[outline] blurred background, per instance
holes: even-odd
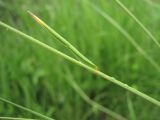
[[[159,120],[160,109],[154,105],[114,84],[99,77],[76,65],[75,65],[35,44],[8,30],[0,27],[0,97],[2,97],[58,120],[113,120],[115,119],[89,105],[77,92],[72,86],[72,83],[67,81],[74,81],[91,99],[130,120]],[[141,91],[158,100],[160,100],[160,72],[145,59],[121,32],[91,7],[81,0],[0,0],[0,20],[20,30],[57,49],[73,57],[75,56],[71,53],[48,32],[35,22],[27,12],[29,10],[36,14],[65,38],[79,50],[83,54],[97,65],[101,71]],[[114,0],[92,0],[91,2],[105,13],[109,15],[125,30],[134,38],[136,43],[160,66],[160,56],[159,49],[157,46],[139,26],[122,8],[118,6]],[[121,0],[127,7],[153,34],[160,42],[160,4],[158,0]],[[11,116],[18,117],[37,118],[36,116],[17,108],[3,102],[0,102],[0,116]]]

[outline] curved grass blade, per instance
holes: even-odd
[[[70,75],[68,76],[70,77],[67,76],[66,81],[67,79],[67,81],[71,86],[81,97],[83,99],[90,105],[95,109],[105,113],[110,116],[117,120],[127,120],[127,119],[120,115],[101,105],[96,102],[95,101],[90,99],[85,93],[78,85],[74,80],[73,82],[73,78],[69,70],[66,68],[67,75]]]
[[[80,59],[84,61],[95,68],[97,68],[97,66],[87,58],[83,55],[71,44],[64,38],[49,26],[43,21],[35,15],[29,11],[27,12],[32,16],[35,21],[39,23],[39,24],[45,28],[52,34],[62,43],[65,45],[63,46],[65,46],[73,52],[74,54],[75,55],[80,58]]]
[[[138,25],[145,31],[143,32],[147,32],[146,33],[155,43],[158,47],[160,47],[160,43],[159,42],[152,34],[143,24],[135,15],[131,12],[130,11],[120,0],[115,0],[116,3],[122,8],[123,8],[126,13],[134,20],[135,20]]]
[[[125,29],[122,28],[124,27],[122,27],[110,16],[106,13],[101,10],[96,6],[93,4],[89,2],[85,2],[92,7],[95,11],[103,17],[109,22],[118,30],[126,37],[129,41],[137,50],[142,56],[143,54],[143,56],[154,68],[158,70],[159,73],[160,71],[160,67],[155,61],[155,60],[148,55],[135,41],[133,37],[129,34],[128,33]]]
[[[0,120],[37,120],[39,119],[35,119],[23,118],[11,117],[10,117],[0,117]]]
[[[23,37],[36,44],[37,45],[38,45],[54,53],[75,64],[82,67],[91,72],[102,78],[104,78],[104,79],[109,81],[125,89],[130,92],[135,94],[142,98],[143,98],[148,101],[154,104],[159,107],[160,107],[160,101],[157,100],[151,97],[146,94],[139,91],[134,88],[133,88],[122,82],[116,79],[115,78],[105,74],[102,72],[87,65],[67,55],[44,43],[24,33],[4,23],[0,21],[0,26],[1,26],[8,29],[9,30],[10,30]]]
[[[42,118],[46,120],[55,120],[53,119],[41,114],[42,113],[39,113],[30,109],[17,104],[5,99],[0,97],[0,101],[2,101],[9,104],[14,106],[23,110],[31,113]]]

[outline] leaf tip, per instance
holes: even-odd
[[[34,20],[40,24],[40,25],[45,26],[45,23],[39,18],[34,14],[28,10],[27,12],[31,15]]]

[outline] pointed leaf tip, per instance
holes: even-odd
[[[39,18],[34,14],[32,13],[33,12],[27,11],[32,17],[35,21],[39,23],[40,25],[45,26],[45,23]]]

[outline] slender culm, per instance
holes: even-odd
[[[1,120],[37,120],[39,119],[35,119],[23,118],[11,117],[10,117],[0,117]]]
[[[87,65],[79,61],[78,61],[75,59],[59,51],[52,47],[51,47],[44,43],[24,33],[4,23],[0,21],[0,26],[2,26],[7,29],[12,31],[21,36],[34,43],[36,43],[36,45],[38,45],[56,54],[57,55],[58,55],[75,64],[80,66],[93,73],[96,74],[101,77],[121,87],[137,95],[142,98],[143,98],[148,101],[154,104],[159,107],[160,107],[160,101],[157,100],[147,95],[146,94],[139,91],[132,87],[131,87],[124,83],[110,76],[103,73],[104,72],[98,71],[98,70]]]

